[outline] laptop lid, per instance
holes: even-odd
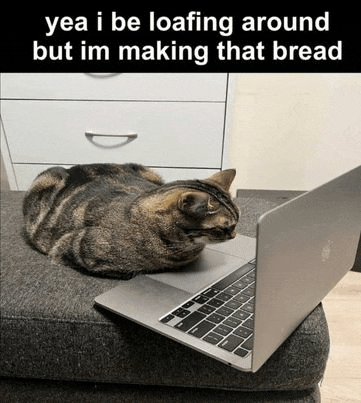
[[[161,323],[159,318],[192,296],[194,292],[239,267],[241,262],[254,257],[255,247],[255,239],[241,236],[226,243],[209,247],[201,260],[204,264],[191,266],[187,270],[174,273],[162,273],[144,276],[140,275],[129,281],[120,282],[117,287],[97,297],[95,303],[182,343],[242,370],[256,371],[292,332],[353,265],[360,233],[361,219],[360,205],[361,197],[361,167],[352,171],[312,191],[304,194],[266,213],[259,219],[257,249],[257,266],[254,339],[253,354],[245,359],[227,354],[216,346],[204,346],[204,342]]]
[[[360,236],[361,226],[361,165],[347,173],[264,214],[258,221],[255,326],[252,371],[257,370],[266,360],[328,293],[353,265]]]

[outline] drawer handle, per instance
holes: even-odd
[[[90,131],[86,131],[85,134],[85,136],[90,137],[96,136],[109,137],[119,137],[131,139],[136,139],[138,136],[139,135],[135,133],[125,134],[120,134],[102,133],[94,132]]]
[[[106,149],[113,149],[122,147],[135,140],[138,136],[138,134],[134,133],[124,134],[120,134],[102,133],[90,131],[86,131],[85,136],[90,143],[99,148]],[[124,140],[118,140],[117,144],[107,145],[99,143],[94,140],[94,137],[107,137],[120,138]]]

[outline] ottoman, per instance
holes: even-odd
[[[320,402],[319,383],[324,373],[329,350],[329,332],[321,303],[271,357],[257,373],[249,373],[238,371],[125,319],[95,307],[93,301],[96,296],[115,286],[118,280],[89,276],[68,267],[52,264],[47,257],[30,248],[21,235],[22,219],[21,207],[24,192],[2,192],[1,197],[1,375],[0,397],[3,402],[11,402],[162,402]],[[262,213],[294,196],[293,194],[280,197],[263,198],[239,193],[236,202],[242,210],[242,216],[237,229],[244,235],[255,236],[257,218]]]

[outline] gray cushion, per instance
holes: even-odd
[[[103,383],[26,380],[2,379],[0,386],[0,395],[5,403],[11,403],[123,403],[249,403],[313,403],[320,402],[320,392],[318,387],[307,390],[284,391],[276,392],[269,391],[255,392],[243,392],[214,389],[168,387],[111,384]]]
[[[93,302],[95,296],[115,286],[118,280],[89,276],[68,267],[51,264],[48,258],[31,249],[24,241],[21,235],[22,216],[21,211],[23,192],[2,193],[1,277],[1,357],[0,370],[2,376],[75,381],[110,382],[132,384],[222,388],[236,390],[300,390],[313,389],[323,376],[329,349],[329,335],[322,305],[319,305],[259,371],[254,374],[238,371],[129,321],[94,307]],[[254,235],[257,216],[282,201],[272,201],[252,200],[247,197],[237,197],[237,204],[243,207],[243,214],[239,225],[241,232],[247,235]]]

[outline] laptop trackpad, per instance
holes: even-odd
[[[159,281],[191,293],[195,293],[210,284],[244,264],[248,261],[242,258],[233,256],[220,252],[212,250],[206,248],[202,253],[200,258],[195,262],[175,272],[170,272],[146,275],[154,280]]]

